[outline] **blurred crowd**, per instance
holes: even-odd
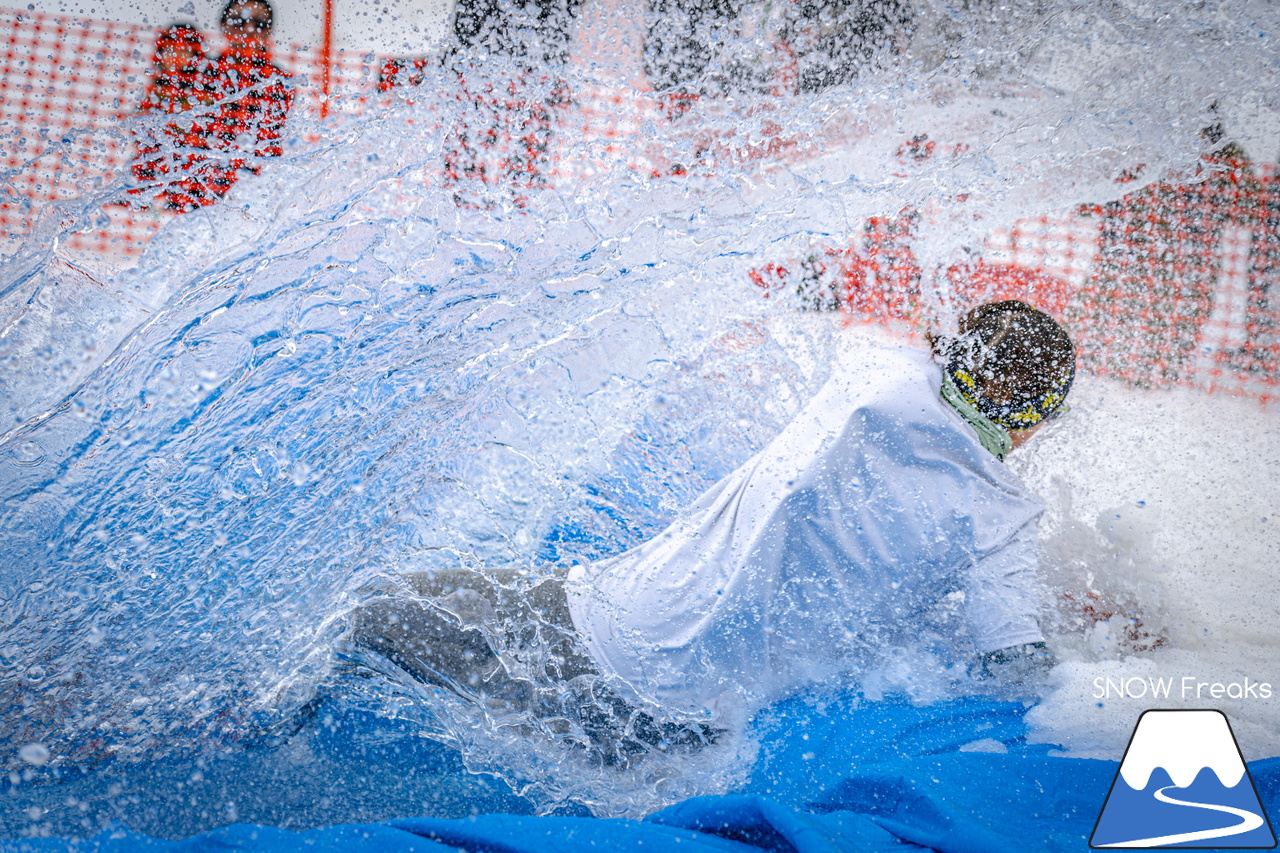
[[[910,61],[929,25],[910,0],[649,0],[642,9],[621,0],[592,0],[584,16],[584,0],[456,0],[448,43],[434,54],[386,59],[377,86],[382,95],[412,99],[426,85],[444,86],[459,110],[442,133],[441,184],[460,206],[524,205],[532,191],[549,185],[556,168],[551,155],[561,112],[583,93],[569,89],[571,53],[580,78],[600,54],[629,49],[615,33],[604,38],[590,19],[612,9],[638,36],[632,75],[622,81],[664,108],[668,119],[678,122],[699,103],[816,93]],[[1070,300],[1065,281],[1026,268],[968,264],[945,271],[957,293],[990,299],[1037,296],[1039,306],[1058,316],[1075,316],[1090,369],[1141,377],[1152,383],[1174,382],[1201,358],[1208,321],[1232,328],[1215,358],[1234,371],[1276,373],[1280,335],[1272,289],[1280,229],[1272,182],[1214,126],[1205,129],[1203,178],[1177,185],[1144,179],[1122,198],[1082,212],[1100,223],[1096,254],[1083,291]],[[292,101],[291,77],[272,60],[272,9],[267,0],[229,0],[221,15],[222,54],[209,55],[205,36],[188,23],[162,29],[155,48],[155,74],[139,110],[147,116],[133,169],[137,202],[182,212],[214,203],[243,176],[279,154]],[[805,307],[895,318],[913,304],[924,274],[911,250],[921,213],[906,207],[868,220],[850,242],[817,248],[808,256],[765,265],[750,275],[767,293],[796,293]],[[962,156],[966,148],[931,138],[923,129],[902,144],[895,156],[906,165]],[[1139,343],[1115,357],[1113,308],[1142,321],[1124,334]],[[1227,238],[1242,246],[1236,296],[1225,294]],[[1136,181],[1144,166],[1136,164],[1116,182]],[[670,162],[663,173],[683,174],[684,166]]]
[[[154,52],[154,74],[138,110],[156,121],[143,123],[132,172],[139,185],[131,191],[138,201],[176,211],[187,211],[214,203],[234,185],[242,172],[258,172],[262,158],[279,156],[287,117],[292,104],[291,76],[273,62],[272,51],[273,8],[266,0],[231,0],[222,11],[219,25],[226,47],[220,55],[210,56],[203,33],[188,23],[175,23],[159,31]]]
[[[267,0],[229,0],[219,22],[226,49],[219,55],[209,55],[206,36],[190,23],[174,23],[159,31],[154,54],[154,75],[139,109],[145,115],[134,168],[136,202],[182,212],[213,204],[245,173],[258,171],[264,158],[278,156],[292,100],[291,76],[272,61],[273,10]],[[801,0],[760,6],[740,0],[651,0],[644,14],[644,70],[647,85],[678,114],[696,100],[752,91],[780,94],[815,91],[854,80],[861,71],[903,51],[914,19],[906,0]],[[387,59],[382,66],[378,89],[384,93],[422,83],[430,69],[443,69],[468,117],[450,132],[442,168],[446,184],[475,180],[512,189],[518,206],[528,191],[549,183],[548,153],[557,112],[571,101],[564,73],[582,11],[582,0],[458,0],[453,11],[451,43],[435,55]]]

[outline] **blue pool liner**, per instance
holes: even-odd
[[[1118,762],[1060,757],[1053,746],[1027,743],[1024,702],[972,697],[920,706],[893,698],[873,701],[850,693],[797,697],[774,706],[755,721],[761,755],[748,780],[733,794],[692,798],[637,821],[573,815],[485,814],[463,818],[411,817],[293,831],[265,825],[235,824],[176,841],[144,836],[118,824],[86,838],[37,838],[0,841],[0,851],[31,853],[203,853],[207,851],[390,853],[465,851],[480,853],[585,853],[592,851],[775,851],[781,853],[936,850],[951,853],[1088,850],[1088,839],[1118,768]],[[1280,757],[1248,764],[1261,801],[1270,814],[1280,813]],[[513,802],[495,797],[485,801],[495,805]]]

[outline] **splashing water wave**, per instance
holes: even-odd
[[[44,744],[54,762],[92,762],[109,755],[139,758],[248,740],[298,717],[318,693],[406,720],[461,749],[472,769],[502,775],[546,810],[573,799],[601,814],[641,814],[685,796],[727,788],[749,763],[753,746],[738,737],[710,749],[610,767],[557,744],[545,719],[503,719],[342,646],[349,615],[376,587],[411,573],[461,567],[518,568],[531,579],[638,544],[771,437],[825,379],[835,351],[853,338],[836,316],[800,316],[793,302],[761,299],[746,271],[823,241],[846,245],[864,218],[913,206],[926,212],[916,246],[927,275],[1015,218],[1118,197],[1117,173],[1139,161],[1155,176],[1193,171],[1210,102],[1242,93],[1273,69],[1266,3],[1232,10],[1203,3],[1174,19],[1140,5],[1077,4],[1000,23],[936,14],[935,64],[894,68],[818,94],[710,101],[673,125],[646,124],[633,144],[649,162],[691,164],[687,177],[658,177],[622,167],[576,179],[572,164],[609,158],[596,141],[565,131],[556,143],[564,178],[518,207],[501,187],[439,188],[436,163],[461,115],[446,75],[429,76],[410,102],[317,133],[216,207],[174,221],[153,241],[139,267],[85,284],[85,267],[33,237],[8,264],[4,282],[0,539],[0,698],[7,741]],[[1036,714],[1046,739],[1102,754],[1130,723],[1129,708],[1085,710],[1091,675],[1164,667],[1265,669],[1274,634],[1205,633],[1205,615],[1194,608],[1217,553],[1247,582],[1216,600],[1223,619],[1276,572],[1274,540],[1228,482],[1274,459],[1273,415],[1250,402],[1207,400],[1190,390],[1143,397],[1084,379],[1076,414],[1017,463],[1049,504],[1045,563],[1063,574],[1101,573],[1167,635],[1168,646],[1141,654],[1067,624],[1057,680]],[[1195,500],[1178,494],[1176,470],[1151,437],[1174,433],[1183,448],[1205,443],[1202,423],[1230,409],[1244,450],[1206,443],[1216,465]],[[863,676],[866,692],[905,690],[923,700],[967,688],[922,646]],[[1134,482],[1162,497],[1171,518],[1127,539],[1096,519],[1135,496]],[[1252,543],[1225,553],[1207,527],[1181,527],[1203,496]],[[905,165],[894,151],[917,132],[955,143],[956,156]],[[1241,705],[1244,726],[1276,736],[1280,716]],[[928,281],[925,312],[946,318],[949,294]],[[1134,469],[1145,452],[1164,474]],[[83,222],[92,203],[59,211]]]

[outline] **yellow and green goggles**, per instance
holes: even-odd
[[[1010,431],[1025,430],[1058,416],[1067,410],[1065,401],[1075,376],[1074,364],[1065,370],[1049,390],[1034,398],[1017,396],[1005,403],[998,403],[982,395],[975,377],[959,358],[953,357],[946,366],[946,372],[965,401],[974,407],[986,418]]]

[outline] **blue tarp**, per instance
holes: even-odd
[[[118,826],[86,839],[29,839],[0,842],[0,851],[188,852],[229,850],[382,852],[451,851],[584,853],[601,850],[758,851],[825,853],[836,851],[1075,851],[1088,849],[1087,840],[1118,767],[1118,762],[1054,757],[1052,748],[1025,742],[1024,703],[978,697],[918,706],[890,699],[873,702],[849,695],[797,698],[777,705],[756,722],[762,754],[748,781],[733,794],[689,799],[640,821],[496,814],[459,819],[408,817],[379,823],[341,825],[296,832],[267,826],[233,825],[177,841],[148,838]],[[1249,764],[1262,804],[1271,814],[1280,811],[1280,757]]]

